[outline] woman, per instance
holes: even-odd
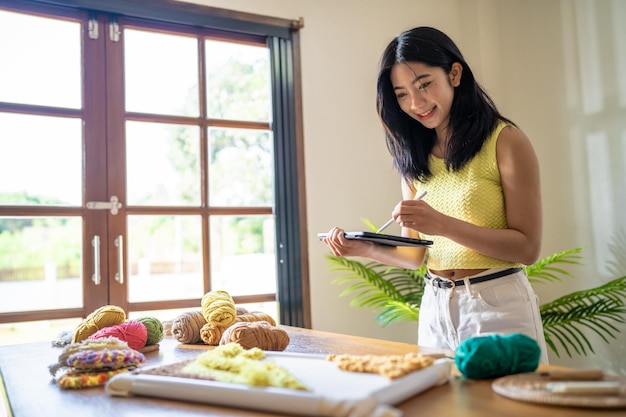
[[[478,83],[455,43],[445,34],[435,28],[419,27],[402,33],[388,45],[382,56],[377,84],[377,110],[385,130],[386,143],[400,174],[403,199],[393,210],[392,217],[402,227],[402,236],[434,240],[431,248],[381,246],[368,242],[345,239],[342,228],[333,228],[324,240],[335,256],[361,256],[396,267],[416,269],[425,261],[428,269],[418,328],[418,345],[453,350],[466,338],[487,334],[523,333],[535,339],[542,350],[542,362],[547,363],[547,353],[537,298],[522,268],[538,260],[541,246],[542,222],[539,165],[530,140],[514,123],[500,114],[492,100]],[[420,201],[413,198],[425,191],[429,192]]]

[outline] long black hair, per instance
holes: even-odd
[[[445,161],[447,169],[455,171],[460,169],[479,152],[483,144],[500,119],[513,124],[499,113],[493,101],[475,79],[472,72],[455,43],[445,33],[430,27],[418,27],[399,34],[387,47],[381,58],[377,83],[377,111],[385,129],[385,137],[388,149],[393,157],[395,167],[405,179],[425,181],[432,175],[428,165],[430,153],[437,140],[435,131],[424,126],[401,110],[391,83],[390,74],[392,68],[396,63],[418,62],[434,67],[440,67],[449,75],[453,64],[457,62],[463,67],[460,84],[455,91],[450,113]]]

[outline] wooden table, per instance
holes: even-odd
[[[56,385],[48,370],[48,365],[55,363],[62,349],[53,347],[48,343],[32,343],[22,345],[0,346],[0,371],[4,388],[4,400],[8,404],[9,416],[19,417],[62,416],[99,417],[174,416],[178,417],[199,416],[223,416],[268,417],[275,414],[145,397],[120,398],[107,395],[102,387],[80,390],[63,390]],[[514,416],[550,417],[561,416],[575,417],[580,416],[626,416],[626,410],[594,409],[581,409],[533,404],[512,400],[492,392],[490,380],[469,380],[457,376],[452,378],[448,384],[433,388],[397,405],[407,417],[416,415],[453,417]],[[417,345],[351,336],[284,326],[291,340],[286,351],[303,353],[400,354],[418,351]],[[174,363],[195,357],[208,347],[201,345],[182,345],[170,337],[161,342],[159,351],[146,354],[147,365]],[[0,385],[0,396],[3,389]]]

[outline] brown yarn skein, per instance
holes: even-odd
[[[235,342],[241,345],[245,349],[250,349],[256,347],[263,350],[274,351],[281,351],[285,350],[291,340],[284,329],[274,326],[265,321],[258,321],[256,322],[239,322],[232,325],[225,330],[219,342],[220,346],[231,342]]]
[[[201,311],[190,311],[177,316],[172,323],[172,334],[175,339],[181,343],[190,344],[201,343],[201,329],[207,323]]]
[[[163,320],[162,322],[163,326],[163,336],[167,338],[167,337],[171,337],[173,336],[172,332],[172,328],[173,320],[171,319],[167,320]]]
[[[264,321],[268,322],[271,326],[276,326],[275,320],[269,315],[265,313],[261,312],[252,312],[243,314],[237,316],[236,322],[255,322]]]
[[[203,342],[208,345],[213,346],[218,346],[219,344],[225,329],[224,327],[213,325],[215,324],[207,323],[200,329],[200,336]]]

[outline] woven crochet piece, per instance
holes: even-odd
[[[57,378],[57,383],[61,388],[68,389],[78,389],[101,386],[105,384],[110,378],[119,373],[126,372],[132,368],[121,368],[112,370],[96,372],[78,372],[72,371],[64,374]]]
[[[126,367],[133,367],[145,362],[145,357],[142,353],[132,349],[115,349],[111,350],[107,349],[98,351],[88,350],[76,352],[69,356],[67,360],[67,365],[79,370],[100,369],[104,368],[115,369]]]

